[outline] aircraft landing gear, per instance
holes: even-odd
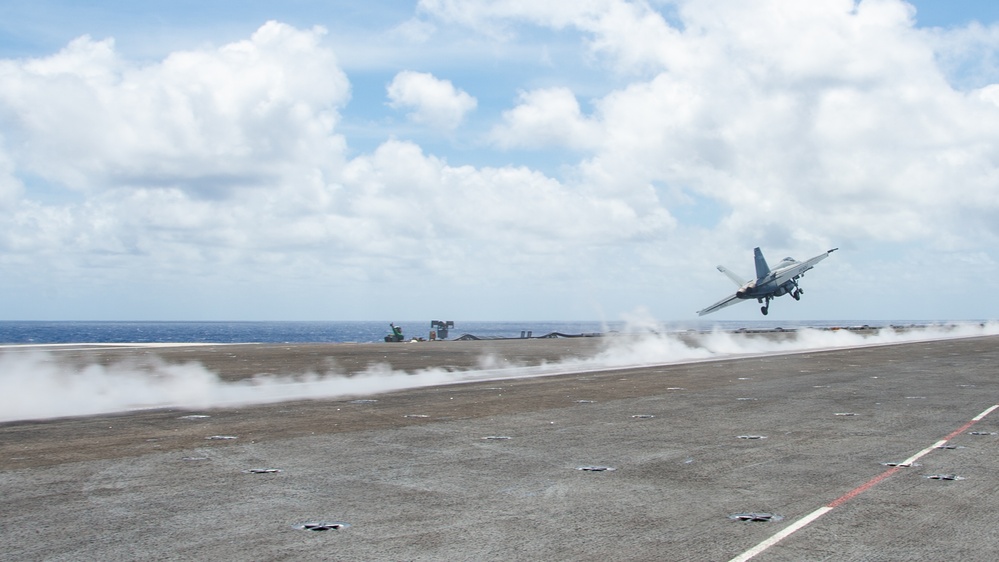
[[[761,312],[763,315],[767,315],[771,298],[769,296],[765,298],[766,301],[763,307],[761,307]]]
[[[796,280],[791,280],[794,286],[794,290],[790,293],[794,300],[799,301],[803,294],[803,290],[799,286]]]

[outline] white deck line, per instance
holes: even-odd
[[[777,533],[736,557],[729,562],[746,562],[816,520],[823,515],[870,488],[896,471],[898,467],[894,467],[872,479],[830,503],[814,511]],[[947,442],[949,439],[943,439],[917,453],[899,465],[900,468],[909,466],[921,457]],[[962,431],[979,421],[998,408],[999,405],[994,405],[973,418],[958,431]]]

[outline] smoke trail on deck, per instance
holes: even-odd
[[[482,357],[478,368],[466,370],[429,369],[407,372],[376,364],[360,374],[347,375],[336,371],[264,376],[229,383],[198,363],[170,364],[154,358],[140,364],[134,362],[76,367],[60,362],[56,354],[41,352],[0,353],[0,421],[7,421],[88,415],[161,407],[197,409],[309,399],[326,399],[363,396],[398,390],[464,382],[546,376],[567,373],[759,355],[774,354],[999,334],[999,323],[948,325],[898,331],[888,328],[866,335],[846,330],[800,330],[777,337],[719,331],[695,334],[666,333],[653,323],[635,321],[623,336],[605,338],[603,348],[590,357],[568,358],[548,364],[497,367],[499,361],[492,357]]]

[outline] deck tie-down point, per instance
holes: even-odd
[[[762,512],[749,512],[745,513],[738,513],[730,515],[729,518],[736,521],[763,522],[768,522],[779,521],[783,519],[783,516],[775,514]]]
[[[332,530],[339,530],[344,529],[350,526],[350,524],[345,522],[331,522],[320,521],[316,522],[307,522],[293,526],[301,530],[316,531],[318,532]]]

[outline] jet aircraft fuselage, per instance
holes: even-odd
[[[756,278],[746,282],[722,266],[718,266],[719,271],[723,272],[740,286],[735,294],[699,311],[698,315],[705,315],[743,300],[755,299],[762,304],[761,311],[764,316],[768,314],[770,299],[789,294],[796,300],[800,300],[803,291],[796,281],[817,264],[839,248],[831,249],[804,262],[800,262],[789,257],[785,258],[772,270],[768,265],[759,247],[754,250]]]

